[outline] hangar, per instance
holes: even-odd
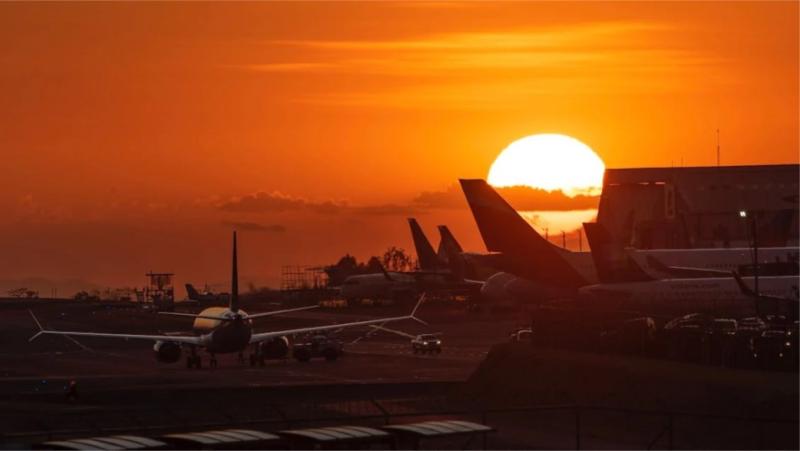
[[[597,221],[605,226],[619,240],[626,245],[642,249],[745,247],[750,245],[752,234],[751,223],[741,217],[740,211],[748,212],[747,217],[755,221],[760,246],[796,246],[798,242],[798,183],[800,176],[800,164],[782,165],[646,168],[606,169]]]

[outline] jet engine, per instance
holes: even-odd
[[[287,337],[283,336],[282,337],[278,337],[259,343],[258,348],[258,355],[265,359],[283,359],[287,357],[289,352],[289,341]]]
[[[181,347],[178,343],[158,341],[155,344],[153,348],[158,361],[164,363],[175,363],[180,359],[182,351]]]

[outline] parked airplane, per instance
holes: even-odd
[[[614,246],[606,232],[598,224],[585,224],[587,235],[593,248],[592,254],[602,283],[579,287],[579,294],[616,303],[617,307],[642,309],[651,312],[655,311],[677,315],[700,312],[741,316],[750,316],[754,313],[758,314],[761,302],[742,288],[754,284],[755,278],[734,276],[728,272],[699,268],[679,268],[684,277],[660,279],[649,274],[634,260],[629,259],[622,249]],[[798,277],[794,275],[758,277],[759,294],[766,297],[797,300]]]
[[[452,269],[446,260],[440,257],[445,248],[452,249],[462,249],[448,229],[440,244],[440,254],[436,253],[418,223],[413,217],[408,220],[419,263],[420,269],[416,271],[403,272],[383,270],[379,273],[353,275],[344,280],[339,290],[340,296],[350,301],[365,299],[381,299],[398,300],[412,298],[423,292],[463,289],[460,278],[453,274]]]
[[[417,295],[418,290],[416,278],[410,273],[396,272],[394,271],[390,272],[381,267],[382,273],[364,274],[354,275],[346,278],[339,288],[340,296],[350,302],[353,302],[364,299],[370,299],[374,300],[378,299],[397,300],[412,298]]]
[[[289,336],[306,333],[327,331],[350,327],[365,326],[409,319],[418,320],[415,315],[425,296],[421,297],[409,315],[352,322],[257,333],[253,331],[252,320],[263,317],[317,307],[313,306],[253,314],[248,314],[239,308],[236,231],[233,240],[231,294],[228,307],[210,307],[197,314],[162,312],[170,315],[194,318],[194,336],[109,333],[49,330],[43,327],[34,314],[30,312],[39,330],[29,341],[33,340],[42,335],[55,335],[128,339],[137,339],[155,342],[154,349],[157,361],[167,363],[173,363],[179,360],[184,348],[188,348],[189,352],[186,361],[187,367],[201,368],[202,363],[197,351],[202,349],[210,354],[210,364],[213,368],[217,365],[216,354],[239,353],[241,361],[245,350],[251,348],[251,363],[257,362],[261,364],[268,358],[283,358],[289,353]]]
[[[631,272],[634,264],[648,275],[657,278],[729,277],[732,270],[746,275],[755,262],[753,248],[664,249],[638,250],[630,248],[625,249],[621,243],[613,239],[610,233],[601,223],[583,223],[589,245],[593,251],[593,258],[597,267],[596,256],[600,253],[605,253],[611,273],[600,274],[598,267],[598,274],[600,279],[607,282],[614,279],[614,271]],[[798,255],[799,251],[797,247],[760,247],[758,251],[758,265],[762,267],[762,275],[790,275],[798,273]]]
[[[200,302],[228,302],[230,298],[230,293],[215,293],[210,291],[207,287],[203,292],[199,292],[192,284],[188,283],[185,286],[187,293],[187,298],[190,300]]]
[[[459,180],[488,250],[494,252],[488,256],[501,271],[488,278],[481,291],[482,295],[490,300],[499,301],[511,299],[533,301],[540,301],[561,297],[575,296],[578,288],[599,283],[598,271],[590,253],[571,252],[553,245],[542,237],[491,187],[483,180]],[[723,275],[713,266],[718,264],[727,251],[729,259],[743,255],[741,250],[728,249],[720,252],[702,252],[696,253],[692,250],[633,250],[629,252],[638,258],[668,257],[669,264],[673,266],[692,266],[714,270],[698,276]],[[639,270],[641,280],[655,279],[637,265],[628,271]],[[774,254],[768,253],[769,258],[787,254],[792,248],[778,248]],[[610,262],[607,273],[616,270]],[[732,280],[728,271],[724,278]]]
[[[517,299],[538,301],[574,295],[577,288],[597,280],[590,254],[576,253],[559,248],[543,238],[491,187],[483,180],[471,180],[461,179],[461,186],[487,248],[492,253],[487,257],[499,271],[487,279],[481,291],[482,296],[494,303]]]
[[[430,242],[419,225],[415,218],[408,218],[410,228],[420,270],[425,271],[446,271],[447,267],[446,263],[434,250]]]

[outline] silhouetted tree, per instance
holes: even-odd
[[[382,255],[382,265],[389,271],[411,271],[414,267],[414,263],[412,258],[406,253],[404,249],[392,246]]]
[[[383,272],[384,264],[383,266],[382,260],[375,256],[372,256],[367,263],[366,268],[366,273],[379,273]]]

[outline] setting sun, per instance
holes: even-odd
[[[513,142],[502,151],[491,166],[487,180],[491,185],[499,187],[518,186],[527,186],[552,191],[559,190],[572,197],[581,194],[595,195],[601,191],[604,168],[604,163],[592,149],[575,138],[558,134],[539,134],[522,138]]]

